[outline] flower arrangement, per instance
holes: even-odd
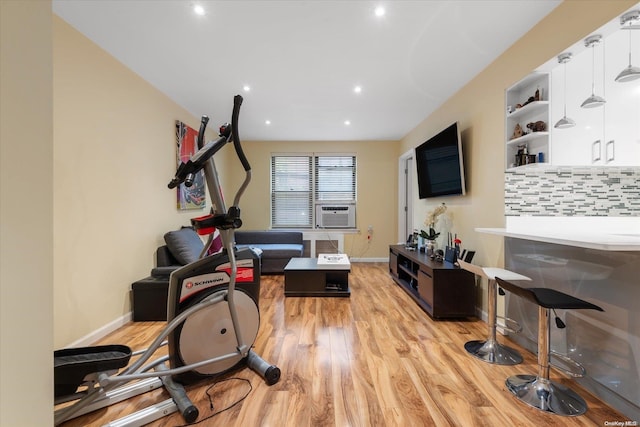
[[[433,241],[433,240],[437,239],[440,233],[435,231],[435,225],[438,221],[439,217],[447,211],[447,206],[443,203],[428,213],[426,218],[424,224],[428,226],[428,233],[424,230],[420,230],[420,236],[425,239]]]

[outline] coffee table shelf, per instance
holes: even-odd
[[[292,258],[284,268],[285,284],[285,297],[296,296],[350,297],[350,292],[348,281],[348,276],[350,272],[350,264],[318,264],[318,258]]]

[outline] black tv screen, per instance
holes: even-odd
[[[417,171],[419,199],[450,195],[465,195],[465,183],[462,146],[457,121],[416,148],[415,153]]]

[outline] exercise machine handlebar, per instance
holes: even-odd
[[[169,183],[167,188],[172,189],[184,182],[188,187],[193,181],[193,175],[202,169],[210,158],[216,153],[228,142],[231,130],[229,125],[226,124],[220,127],[220,137],[216,140],[208,143],[200,149],[186,162],[182,162],[179,166],[173,179]]]
[[[219,139],[204,144],[205,131],[210,118],[206,116],[202,116],[197,139],[198,151],[186,162],[181,162],[176,172],[175,177],[168,183],[168,188],[172,189],[184,182],[187,187],[190,187],[193,182],[193,176],[204,167],[209,159],[213,156],[228,142],[233,141],[235,151],[245,171],[250,172],[251,168],[250,164],[244,153],[239,136],[238,125],[240,110],[243,100],[241,95],[234,96],[231,124],[226,123],[221,126],[219,132]]]
[[[204,142],[205,131],[209,120],[209,116],[203,115],[201,119],[201,123],[197,139],[197,145],[198,149],[201,149],[205,145]]]
[[[238,157],[243,166],[244,170],[248,172],[252,169],[246,157],[242,148],[239,136],[238,126],[239,114],[243,99],[241,95],[235,95],[234,98],[234,102],[232,114],[232,119],[231,123],[232,131],[232,137],[235,150]]]
[[[231,124],[225,123],[220,128],[219,138],[204,145],[205,132],[209,120],[208,116],[202,116],[197,139],[198,151],[187,161],[180,164],[173,179],[168,183],[168,188],[172,189],[183,183],[188,187],[192,185],[196,173],[203,169],[216,153],[228,142],[233,142],[236,154],[246,173],[245,179],[234,198],[233,204],[227,212],[221,211],[205,216],[192,219],[192,225],[201,234],[207,234],[212,228],[227,229],[236,229],[241,227],[239,201],[251,179],[251,166],[243,150],[239,134],[239,117],[243,99],[241,95],[235,95],[233,101]]]

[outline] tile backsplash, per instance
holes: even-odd
[[[554,168],[524,168],[520,170],[505,171],[505,216],[640,216],[640,167],[556,167]]]

